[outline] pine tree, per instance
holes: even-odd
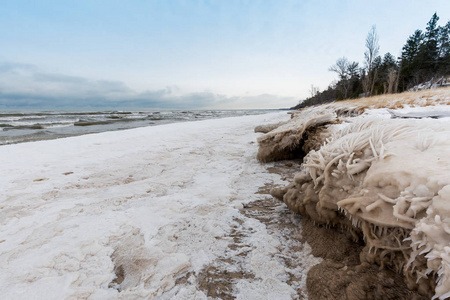
[[[446,76],[450,75],[450,21],[444,26],[439,28],[438,49],[438,71],[440,76]]]
[[[395,68],[397,67],[397,63],[395,57],[389,52],[384,55],[382,63],[382,68],[385,69]]]
[[[420,66],[421,72],[421,80],[428,80],[432,78],[435,74],[437,70],[438,54],[438,49],[439,27],[437,26],[437,22],[439,18],[435,12],[427,25],[426,30],[424,36],[424,41],[421,46],[418,54],[421,62]]]
[[[384,56],[379,69],[379,81],[377,85],[377,93],[391,93],[393,90],[393,85],[396,78],[398,69],[396,59],[392,54],[388,52]]]
[[[423,43],[424,36],[421,30],[416,30],[413,35],[410,36],[403,47],[400,59],[400,65],[399,86],[400,90],[404,90],[410,87],[415,84],[414,79],[416,77],[420,67],[421,63],[419,56],[419,52]]]
[[[350,79],[358,79],[359,77],[360,70],[359,69],[359,63],[354,61],[355,62],[352,62],[348,63],[347,70],[348,75]]]
[[[404,65],[411,64],[416,58],[418,54],[424,38],[421,30],[416,30],[413,35],[410,36],[405,44],[402,49],[401,60],[402,65]]]

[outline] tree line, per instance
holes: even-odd
[[[450,20],[443,26],[437,26],[439,18],[435,12],[427,24],[425,31],[417,30],[409,37],[402,49],[400,58],[396,58],[389,52],[380,57],[379,52],[379,38],[374,24],[369,32],[365,41],[364,63],[361,67],[358,62],[350,61],[345,57],[337,59],[336,63],[330,67],[329,71],[335,72],[338,76],[338,80],[330,85],[326,90],[320,92],[317,87],[311,86],[311,96],[297,105],[294,109],[346,99],[390,93],[402,92],[425,82],[435,82],[447,78],[450,74]]]

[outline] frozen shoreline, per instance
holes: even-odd
[[[448,155],[450,150],[450,89],[389,95],[350,101],[338,102],[297,111],[289,122],[280,124],[259,139],[258,159],[265,161],[294,158],[303,158],[302,167],[297,169],[294,179],[286,187],[273,189],[270,194],[286,203],[291,210],[333,231],[341,230],[348,233],[362,247],[359,254],[360,265],[331,264],[325,261],[314,267],[308,276],[308,292],[311,299],[336,299],[371,298],[370,290],[377,290],[376,299],[415,292],[426,298],[448,299],[450,295],[450,212],[448,208],[450,201],[450,159]],[[360,281],[361,276],[366,276],[370,266],[395,271],[403,276],[402,289],[394,290],[400,285],[378,284],[376,278],[386,276],[374,273],[374,279]]]
[[[259,230],[247,240],[254,254],[248,268],[256,276],[252,279],[240,279],[233,290],[235,297],[266,295],[273,293],[284,299],[294,298],[294,290],[286,284],[287,272],[292,272],[274,256],[280,241],[266,233],[264,226],[239,214],[240,203],[260,199],[255,192],[264,183],[281,183],[280,176],[266,172],[266,167],[256,161],[257,146],[254,126],[290,119],[285,112],[269,114],[174,124],[95,134],[48,141],[33,142],[0,147],[1,174],[0,188],[6,192],[0,198],[1,211],[0,216],[0,285],[3,299],[33,298],[38,299],[86,298],[93,299],[135,299],[153,297],[186,299],[196,297],[207,298],[193,280],[175,286],[176,279],[189,271],[194,276],[206,265],[218,258],[234,254],[226,250],[230,241],[226,237],[235,218]]]

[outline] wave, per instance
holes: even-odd
[[[59,111],[37,112],[4,112],[0,113],[0,145],[35,140],[51,138],[55,138],[108,131],[120,130],[146,126],[152,126],[171,123],[191,121],[254,114],[259,114],[269,112],[260,110],[250,111],[216,111],[212,110],[204,111],[180,110],[168,111],[118,111]],[[29,137],[30,134],[36,137]]]

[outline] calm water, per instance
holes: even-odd
[[[2,145],[32,141],[65,137],[85,134],[119,130],[139,127],[159,125],[180,122],[210,119],[237,116],[260,114],[270,112],[270,110],[211,110],[207,111],[102,111],[80,112],[69,111],[51,112],[0,112],[0,145]]]

